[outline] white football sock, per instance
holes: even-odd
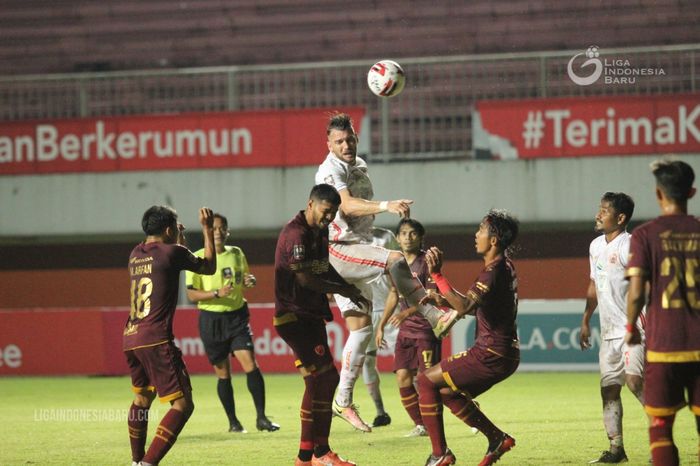
[[[362,369],[365,358],[366,349],[373,334],[373,327],[369,325],[366,327],[350,332],[342,353],[342,366],[337,394],[335,400],[338,405],[342,407],[346,407],[353,403],[353,391],[355,383],[359,376]]]
[[[379,374],[376,368],[376,355],[373,351],[365,355],[366,356],[363,368],[363,379],[369,394],[373,401],[377,412],[377,414],[384,414],[385,412],[382,398],[380,390],[380,381]]]

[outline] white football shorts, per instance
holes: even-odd
[[[372,291],[373,283],[381,277],[385,271],[389,255],[392,251],[385,248],[364,243],[331,243],[329,247],[329,262],[345,280],[359,288],[363,296],[372,301]],[[370,314],[372,309],[361,309],[346,297],[335,295],[335,300],[343,316],[347,311],[355,311]]]
[[[625,386],[625,375],[628,374],[632,375],[643,376],[644,358],[644,345],[633,345],[629,346],[625,343],[623,338],[614,338],[616,339],[602,340],[599,355],[599,361],[601,376],[601,387],[613,385]]]

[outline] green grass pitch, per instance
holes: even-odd
[[[62,377],[56,378],[0,377],[0,465],[130,465],[130,452],[125,419],[131,396],[129,379],[125,377]],[[603,426],[597,373],[518,373],[480,397],[481,408],[498,425],[516,438],[517,447],[504,456],[498,465],[584,465],[608,446]],[[255,414],[243,375],[236,374],[234,384],[238,415],[249,434],[228,434],[225,416],[216,396],[214,375],[193,376],[195,412],[162,465],[256,465],[277,466],[292,465],[298,446],[299,428],[298,413],[303,384],[299,375],[266,375],[268,415],[283,426],[279,433],[255,432]],[[393,374],[382,374],[382,390],[386,407],[393,420],[391,426],[378,428],[368,435],[353,431],[349,425],[336,418],[332,425],[331,446],[341,455],[363,466],[382,465],[423,465],[430,450],[429,438],[403,438],[413,425],[401,406]],[[625,388],[623,392],[625,445],[631,465],[647,465],[649,458],[646,418],[636,400]],[[458,464],[477,464],[485,452],[486,442],[482,434],[475,435],[446,410],[446,431],[449,445],[456,455]],[[684,465],[697,464],[698,441],[693,416],[685,409],[678,413],[674,431]],[[371,422],[376,412],[360,380],[355,395],[364,419]],[[149,424],[149,439],[168,406],[155,402],[153,412],[158,417]]]

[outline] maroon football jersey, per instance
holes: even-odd
[[[659,217],[636,228],[632,233],[627,276],[643,276],[650,280],[650,299],[647,305],[646,328],[646,338],[647,358],[648,362],[683,362],[700,361],[700,218],[688,215],[671,215]]]
[[[505,356],[510,354],[517,349],[517,328],[516,324],[517,310],[517,277],[513,263],[505,257],[500,257],[487,265],[479,274],[476,281],[468,291],[467,296],[479,305],[475,314],[477,323],[476,328],[475,346],[491,349],[501,355]]]
[[[430,324],[420,313],[416,312],[405,320],[402,323],[399,329],[399,333],[407,337],[418,339],[426,339],[433,340],[435,337]],[[436,287],[430,276],[425,258],[425,251],[421,250],[410,266],[412,274],[426,289],[435,289]],[[410,307],[406,299],[402,297],[400,301],[401,311]]]
[[[279,316],[289,312],[321,318],[330,315],[329,303],[325,293],[320,293],[304,287],[299,284],[296,278],[296,272],[305,270],[315,275],[327,276],[333,272],[328,260],[328,229],[319,229],[311,228],[306,221],[304,211],[300,211],[282,230],[278,239],[275,255],[275,295],[276,315]]]
[[[131,280],[131,308],[123,334],[123,350],[160,343],[173,339],[172,322],[177,303],[179,286],[179,277],[182,270],[198,271],[205,259],[196,257],[186,248],[180,245],[155,242],[153,243],[141,243],[133,249],[129,259],[129,272]]]

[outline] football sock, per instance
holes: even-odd
[[[325,444],[327,445],[319,445],[315,447],[314,451],[314,455],[318,458],[319,458],[325,455],[329,452],[331,451],[329,445]]]
[[[622,433],[622,415],[623,411],[622,402],[620,398],[617,399],[603,402],[603,419],[606,432],[610,442],[611,451],[614,452],[623,446]]]
[[[312,375],[308,375],[303,378],[305,385],[305,390],[302,399],[300,411],[301,426],[300,445],[300,459],[306,461],[310,461],[310,458],[307,460],[301,457],[301,451],[312,451],[314,446],[314,426],[313,403],[313,399],[315,394],[316,384],[316,378]]]
[[[412,385],[408,387],[400,387],[399,389],[402,405],[415,425],[423,425],[423,420],[420,411],[418,401],[418,394],[415,387]]]
[[[442,456],[445,452],[447,447],[444,429],[443,418],[443,407],[440,398],[439,389],[426,377],[424,373],[420,373],[417,378],[418,382],[419,407],[421,416],[423,420],[423,424],[428,432],[431,440],[432,452],[433,456]]]
[[[147,463],[156,464],[165,456],[177,439],[177,437],[186,423],[189,416],[181,411],[171,408],[165,415],[161,421],[156,431],[153,439],[142,461]]]
[[[407,262],[403,259],[393,263],[389,268],[389,272],[399,293],[404,297],[410,306],[415,306],[420,314],[428,321],[434,329],[439,319],[444,313],[432,305],[423,305],[418,303],[426,293],[425,289],[419,280],[414,277]]]
[[[366,351],[365,359],[362,370],[363,380],[365,384],[375,383],[379,380],[379,376],[378,372],[376,368],[376,351],[370,351]]]
[[[132,460],[137,463],[140,462],[145,454],[145,447],[147,436],[148,416],[149,408],[140,407],[132,403],[128,415],[128,428],[132,454]]]
[[[253,371],[246,373],[247,383],[247,387],[253,398],[258,418],[265,416],[265,384],[260,370],[256,367]]]
[[[373,401],[378,415],[385,414],[383,402],[380,389],[380,380],[378,372],[376,368],[376,351],[367,352],[363,367],[363,379],[369,394]]]
[[[300,449],[298,453],[298,458],[302,461],[307,462],[311,461],[313,453],[313,450]]]
[[[675,415],[670,416],[660,417],[653,416],[649,429],[650,445],[653,465],[657,466],[662,466],[679,465],[679,460],[678,451],[673,441],[672,431]]]
[[[322,373],[317,375],[315,395],[313,401],[314,433],[313,439],[315,446],[328,446],[329,443],[328,438],[330,433],[332,418],[332,402],[334,393],[339,381],[339,376],[337,371],[334,366]],[[322,456],[317,453],[316,456]]]
[[[235,408],[233,387],[230,377],[225,379],[217,379],[217,392],[221,403],[225,410],[230,424],[237,420]]]
[[[452,393],[448,395],[442,395],[443,402],[451,411],[456,417],[471,427],[475,427],[487,437],[490,443],[501,435],[502,431],[495,426],[484,414],[473,400],[468,400],[464,395],[457,393]]]
[[[373,335],[373,327],[369,325],[367,326],[350,332],[342,353],[342,366],[336,399],[337,404],[342,407],[347,407],[353,402],[353,392],[355,383],[359,376],[363,366],[367,346]]]

